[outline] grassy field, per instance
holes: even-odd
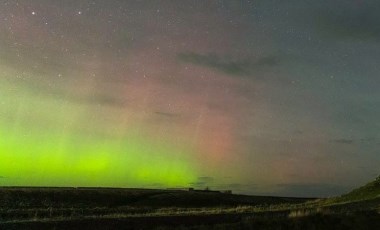
[[[329,199],[312,199],[237,195],[208,191],[155,190],[145,189],[66,188],[0,188],[0,229],[144,229],[380,229],[380,177],[376,180],[343,196]]]

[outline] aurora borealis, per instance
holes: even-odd
[[[339,194],[370,180],[379,175],[380,155],[380,83],[378,61],[380,57],[379,2],[352,0],[321,1],[305,0],[284,1],[280,0],[212,0],[208,1],[140,0],[0,0],[0,186],[86,186],[166,188],[171,187],[185,187],[231,189],[239,193],[293,196],[327,196]]]

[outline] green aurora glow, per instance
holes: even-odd
[[[6,73],[1,79],[1,96],[4,100],[0,107],[3,116],[0,122],[0,157],[1,161],[0,174],[13,179],[7,185],[16,186],[20,185],[41,186],[71,186],[142,187],[151,185],[170,186],[185,186],[197,179],[192,166],[186,158],[186,150],[160,142],[141,138],[136,134],[126,134],[117,140],[111,139],[106,139],[77,132],[73,127],[66,129],[59,127],[63,123],[67,123],[81,113],[82,106],[74,105],[68,105],[54,99],[37,97],[23,88],[16,89],[6,81]],[[55,118],[54,122],[49,122],[49,118]],[[34,122],[30,121],[33,117],[37,118]],[[46,119],[45,124],[41,119]]]

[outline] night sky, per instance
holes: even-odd
[[[157,188],[184,187],[230,189],[237,193],[294,196],[331,196],[345,192],[374,178],[379,174],[380,156],[380,2],[376,0],[211,0],[207,1],[195,0],[0,0],[0,186],[89,186]]]

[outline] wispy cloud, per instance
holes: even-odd
[[[278,194],[285,195],[285,196],[308,197],[326,197],[334,195],[340,195],[348,191],[352,188],[348,188],[340,185],[330,184],[310,183],[290,183],[288,184],[276,184],[278,185],[274,186],[278,188]]]
[[[346,39],[362,41],[364,40],[380,42],[380,29],[379,25],[380,21],[380,16],[377,9],[380,5],[378,1],[371,1],[358,5],[351,5],[346,3],[346,2],[338,4],[334,7],[330,7],[330,10],[323,10],[323,12],[318,12],[315,17],[316,24],[319,31],[326,36],[337,39]]]
[[[353,144],[354,142],[354,140],[352,139],[334,139],[329,141],[335,143],[340,144]]]
[[[190,186],[199,187],[204,187],[213,185],[214,179],[213,177],[203,176],[199,177],[198,177],[196,181],[192,183],[190,183]]]
[[[123,107],[127,106],[127,99],[123,98],[112,95],[107,92],[98,92],[91,94],[84,95],[76,94],[68,92],[63,88],[57,87],[50,87],[48,85],[37,83],[35,79],[27,80],[11,79],[8,81],[12,81],[13,84],[23,88],[33,94],[42,95],[40,94],[45,94],[46,96],[60,100],[68,101],[79,104],[91,104],[104,105],[114,107]],[[61,86],[65,84],[61,82]]]
[[[340,139],[333,139],[329,141],[332,143],[342,144],[346,144],[348,145],[357,143],[359,144],[363,144],[376,143],[378,140],[375,138],[369,138],[353,139],[347,139],[344,138]]]
[[[180,61],[188,63],[214,69],[220,72],[222,72],[228,75],[239,76],[245,76],[253,74],[256,71],[266,68],[274,67],[280,63],[279,58],[275,56],[267,56],[256,59],[235,59],[228,57],[221,57],[215,54],[199,54],[191,52],[186,53],[182,53],[178,54],[178,58]]]
[[[168,118],[173,118],[178,117],[181,115],[177,113],[164,112],[162,111],[156,111],[155,114],[159,116],[167,117]]]

